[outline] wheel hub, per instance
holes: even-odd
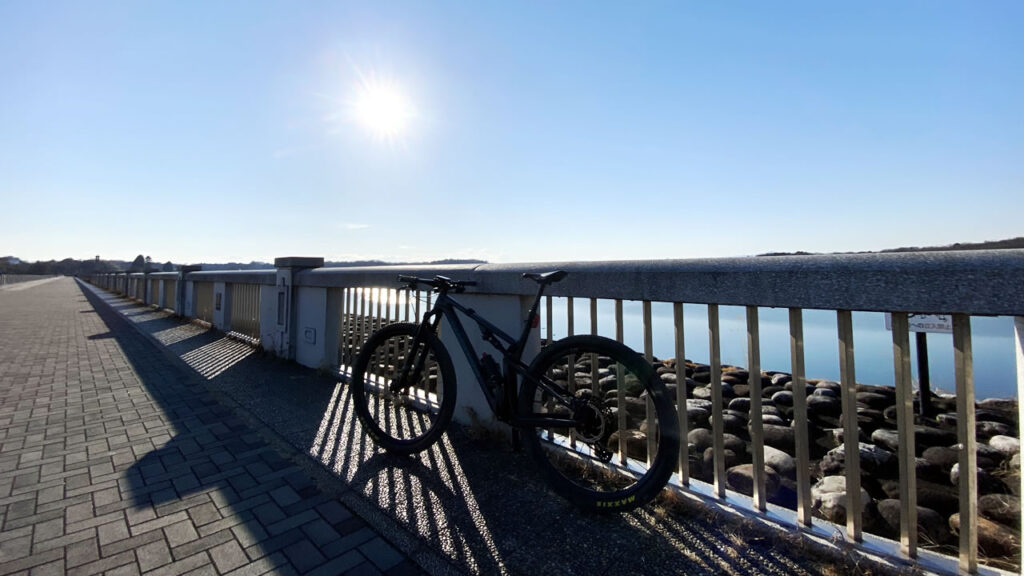
[[[578,394],[578,403],[574,410],[575,418],[578,423],[573,432],[576,440],[589,445],[593,450],[596,457],[602,461],[606,462],[611,459],[612,454],[605,446],[614,429],[611,411],[601,405],[589,394],[584,395]],[[582,392],[590,392],[586,390]]]

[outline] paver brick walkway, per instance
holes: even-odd
[[[88,290],[67,277],[21,289],[0,291],[0,574],[259,574],[263,573],[370,574],[420,574],[420,568],[377,533],[295,462],[296,450],[283,450],[203,387],[203,380],[175,363]]]

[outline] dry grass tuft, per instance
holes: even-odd
[[[797,528],[787,531],[773,528],[761,522],[721,512],[671,491],[665,491],[651,504],[651,511],[657,516],[671,518],[684,524],[689,518],[723,527],[729,534],[729,538],[738,548],[754,545],[766,548],[784,548],[800,558],[799,562],[811,572],[832,576],[906,576],[923,574],[919,568],[911,566],[893,566],[880,564],[866,557],[838,534],[833,539],[833,546],[829,547],[814,543]]]

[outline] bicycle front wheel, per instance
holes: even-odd
[[[377,444],[390,453],[409,454],[424,450],[437,441],[452,419],[456,398],[456,385],[453,366],[449,354],[434,333],[426,332],[421,342],[415,342],[419,325],[407,323],[395,323],[375,332],[362,348],[354,364],[351,385],[355,412],[366,431]]]
[[[621,343],[599,336],[581,335],[560,340],[545,348],[532,363],[520,394],[519,415],[537,421],[524,432],[525,443],[557,492],[584,509],[626,511],[645,504],[664,487],[677,463],[680,438],[674,405],[652,367],[643,357]],[[574,425],[541,422],[545,419],[572,419]]]

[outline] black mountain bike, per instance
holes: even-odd
[[[456,301],[448,293],[459,293],[475,282],[455,281],[440,275],[432,279],[398,276],[411,289],[428,284],[438,295],[433,307],[419,323],[394,323],[375,332],[363,346],[353,366],[352,389],[356,413],[371,438],[389,453],[408,454],[422,451],[439,439],[453,417],[457,387],[451,357],[436,334],[444,316],[498,420],[512,425],[514,438],[521,437],[557,492],[584,509],[626,511],[645,504],[663,488],[676,465],[680,441],[675,406],[652,367],[642,356],[617,341],[591,335],[571,336],[546,345],[529,366],[522,361],[523,349],[532,330],[538,328],[538,308],[545,286],[565,278],[566,271],[522,275],[540,284],[519,339],[514,339],[474,311]],[[456,311],[478,324],[483,338],[501,355],[500,362],[487,353],[478,357]]]

